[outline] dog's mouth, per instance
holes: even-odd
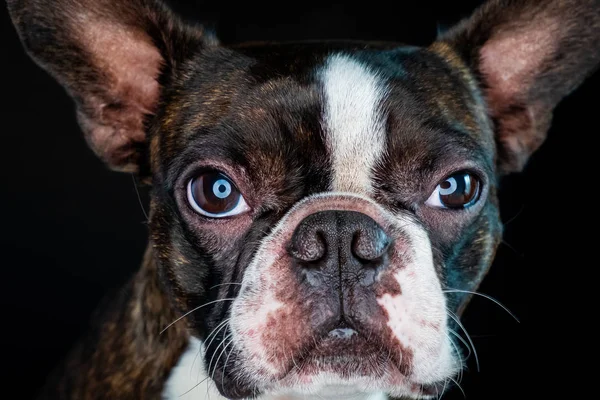
[[[293,364],[288,374],[295,374],[307,376],[325,372],[334,373],[343,377],[356,376],[373,376],[382,371],[389,360],[390,356],[379,341],[374,338],[369,338],[363,334],[351,328],[344,327],[334,329],[319,340],[314,341],[310,347],[304,350],[297,360],[292,360]]]
[[[446,382],[439,382],[428,384],[420,384],[409,382],[411,356],[410,352],[399,356],[392,351],[376,333],[363,331],[342,323],[319,338],[312,341],[311,345],[292,358],[290,367],[280,381],[285,386],[310,385],[323,376],[335,376],[344,381],[349,382],[366,380],[373,381],[388,382],[395,385],[399,384],[413,395],[423,398],[440,395]]]

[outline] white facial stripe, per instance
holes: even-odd
[[[332,190],[368,194],[371,190],[371,170],[375,163],[382,156],[385,140],[385,127],[384,118],[381,108],[382,101],[386,94],[386,89],[382,79],[359,62],[345,55],[338,54],[329,57],[324,68],[320,73],[324,91],[325,112],[323,124],[326,140],[332,159]]]

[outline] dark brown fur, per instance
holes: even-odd
[[[310,194],[328,190],[330,167],[318,117],[322,112],[311,71],[334,50],[354,54],[394,82],[388,101],[396,106],[387,121],[386,148],[392,155],[375,166],[375,200],[388,208],[407,213],[429,231],[439,278],[448,286],[472,290],[480,284],[489,267],[501,235],[496,194],[498,177],[519,170],[545,137],[555,105],[596,69],[600,60],[600,0],[492,0],[426,49],[379,43],[254,44],[225,48],[201,28],[185,25],[157,0],[53,0],[6,0],[13,20],[28,53],[66,88],[75,101],[81,126],[91,147],[113,169],[136,172],[145,182],[152,183],[149,247],[139,273],[98,316],[93,331],[75,349],[47,386],[46,398],[77,399],[116,398],[159,398],[167,378],[186,346],[190,333],[203,338],[227,315],[229,305],[223,302],[198,311],[161,333],[163,329],[182,314],[209,300],[237,295],[233,286],[212,287],[221,282],[240,282],[259,242],[295,203]],[[185,205],[184,188],[191,175],[208,166],[224,169],[247,195],[254,213],[226,222],[200,219]],[[487,179],[488,199],[476,216],[418,207],[430,187],[464,159],[470,160]],[[217,386],[233,398],[251,394],[253,382],[235,382],[223,373]],[[497,66],[511,56],[524,63],[504,84]],[[450,296],[452,309],[461,313],[469,297]],[[279,329],[262,335],[286,334],[285,317],[271,323]],[[297,292],[282,293],[298,303]],[[402,289],[388,285],[396,294]]]
[[[63,365],[59,366],[49,378],[46,387],[39,397],[46,399],[65,399],[69,398],[85,400],[98,399],[155,399],[162,390],[171,368],[175,365],[186,346],[188,334],[184,325],[175,325],[160,335],[158,333],[178,316],[170,302],[166,297],[159,281],[157,268],[152,251],[148,250],[144,258],[142,267],[133,280],[113,297],[107,307],[101,310],[88,336],[75,346]]]

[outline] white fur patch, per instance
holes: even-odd
[[[163,399],[168,400],[227,400],[225,397],[221,396],[214,384],[207,376],[204,364],[204,347],[201,341],[191,336],[187,350],[182,354],[177,365],[173,368],[163,391]]]
[[[340,386],[332,385],[324,387],[321,391],[309,393],[289,393],[278,395],[268,396],[260,396],[255,400],[387,400],[388,396],[384,392],[368,393],[362,392],[355,388],[353,392],[346,386]]]
[[[408,383],[428,384],[444,380],[456,373],[458,365],[453,358],[448,334],[445,298],[435,268],[430,241],[425,230],[412,220],[401,214],[395,215],[382,207],[367,196],[354,193],[327,192],[313,195],[300,201],[284,216],[267,237],[263,239],[254,259],[246,269],[239,297],[233,302],[231,323],[233,343],[245,355],[245,359],[237,360],[244,364],[247,375],[265,389],[278,394],[264,399],[293,399],[318,395],[327,400],[327,394],[334,387],[352,390],[357,399],[367,399],[379,389],[397,397],[416,397]],[[293,306],[276,301],[273,294],[282,283],[269,269],[278,259],[282,244],[299,221],[315,212],[334,209],[365,212],[384,226],[390,225],[407,237],[409,248],[399,248],[398,264],[389,265],[402,291],[397,295],[386,293],[376,299],[388,316],[387,326],[391,334],[397,338],[399,343],[412,354],[410,382],[391,382],[385,378],[380,380],[370,377],[354,376],[347,378],[323,371],[313,376],[310,383],[292,380],[275,383],[270,381],[270,376],[274,378],[281,367],[269,357],[267,348],[274,343],[262,341],[260,336],[249,335],[250,330],[260,333],[265,329],[268,315],[273,312],[288,309]],[[335,395],[335,390],[332,398],[343,398]],[[406,258],[401,255],[406,251]]]
[[[371,191],[371,171],[375,163],[383,155],[385,139],[385,124],[381,105],[387,91],[382,79],[364,65],[348,56],[339,54],[329,57],[320,75],[325,97],[324,102],[325,113],[323,123],[323,128],[332,161],[332,190],[336,191],[366,194]]]
[[[399,342],[413,351],[413,379],[421,383],[432,383],[445,379],[454,372],[456,364],[452,357],[451,346],[447,336],[447,325],[446,302],[439,279],[435,270],[431,248],[431,243],[425,230],[409,219],[399,216],[397,220],[397,225],[402,227],[402,231],[407,234],[411,242],[412,257],[411,262],[402,268],[395,271],[394,276],[402,290],[401,294],[393,296],[387,293],[376,300],[384,308],[389,317],[388,326]]]
[[[162,395],[163,400],[226,400],[228,399],[220,395],[213,382],[207,378],[203,355],[204,351],[204,347],[201,341],[196,338],[192,337],[186,350],[182,355],[178,363],[173,369],[165,385]],[[326,400],[340,400],[343,398],[350,398],[354,400],[386,400],[387,396],[383,393],[359,394],[353,393],[347,397],[345,396],[340,397],[339,392],[340,389],[330,388],[329,389],[317,394],[318,398]],[[279,395],[266,395],[260,396],[255,400],[307,400],[311,397],[304,394],[281,394]],[[338,393],[337,396],[331,393]]]

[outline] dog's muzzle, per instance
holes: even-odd
[[[329,193],[310,197],[297,204],[261,243],[255,256],[245,272],[240,292],[232,307],[231,318],[232,341],[239,357],[237,373],[264,391],[298,391],[311,394],[329,385],[364,385],[396,395],[415,395],[427,386],[442,381],[455,372],[447,331],[445,301],[432,256],[431,246],[425,230],[408,214],[392,214],[368,198],[356,195]]]

